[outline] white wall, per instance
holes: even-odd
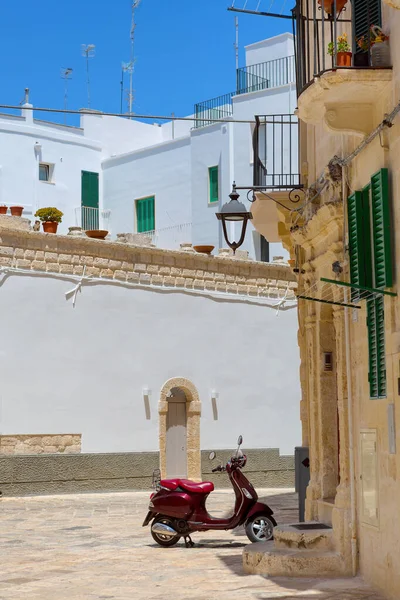
[[[101,146],[95,142],[85,138],[82,131],[78,129],[51,125],[36,121],[14,120],[0,117],[0,144],[1,194],[2,202],[8,206],[15,205],[25,205],[23,216],[34,220],[33,215],[39,207],[55,206],[64,213],[63,221],[59,228],[59,232],[67,232],[69,226],[75,225],[75,208],[81,205],[81,170],[101,172]],[[54,167],[52,183],[39,181],[38,162],[52,163]],[[35,152],[36,141],[43,146],[39,154]],[[100,178],[100,198],[102,183]]]
[[[265,40],[245,46],[246,66],[248,66],[281,58],[295,54],[294,53],[294,48],[293,35],[289,33],[284,33]]]
[[[191,222],[190,175],[190,138],[181,139],[110,159],[103,162],[104,183],[104,207],[112,210],[112,230],[113,234],[120,232],[131,232],[135,231],[134,199],[155,195],[155,226],[157,230],[181,223]]]
[[[300,392],[298,379],[297,312],[295,308],[276,317],[276,309],[244,303],[210,299],[182,293],[166,293],[108,285],[84,286],[74,309],[63,294],[72,288],[71,282],[46,277],[10,276],[1,288],[0,312],[8,317],[2,321],[2,343],[0,349],[0,393],[1,403],[0,430],[2,434],[82,433],[82,452],[158,451],[158,404],[161,387],[169,378],[182,376],[190,379],[197,388],[202,402],[201,431],[201,448],[232,448],[239,434],[243,435],[245,448],[278,447],[282,453],[292,454],[294,446],[300,444],[300,429],[298,407]],[[151,389],[151,420],[146,420],[142,387]],[[214,389],[218,391],[218,420],[214,420],[210,392]]]

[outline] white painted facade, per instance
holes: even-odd
[[[3,281],[0,296],[0,312],[2,316],[0,358],[0,435],[82,433],[82,452],[122,452],[159,451],[159,421],[158,406],[161,388],[170,378],[185,377],[196,387],[201,403],[200,439],[202,449],[232,448],[239,434],[243,435],[245,448],[279,448],[282,454],[293,454],[294,446],[300,444],[300,427],[297,412],[292,409],[297,404],[300,392],[297,372],[299,363],[296,335],[297,312],[295,302],[276,316],[276,299],[262,304],[226,296],[218,299],[177,290],[130,288],[108,282],[101,285],[85,285],[78,296],[75,308],[64,296],[76,283],[53,276],[12,274]],[[146,414],[143,388],[150,389],[150,414]],[[215,411],[211,396],[213,389],[218,393]]]
[[[155,224],[159,246],[176,249],[180,242],[190,241],[194,244],[210,244],[216,248],[227,247],[215,214],[228,199],[233,181],[242,186],[253,185],[252,127],[250,123],[217,123],[193,129],[193,121],[159,124],[149,124],[123,118],[102,116],[95,113],[81,116],[81,129],[51,124],[33,118],[32,111],[23,107],[21,117],[0,115],[0,204],[24,206],[24,215],[31,219],[38,207],[55,206],[65,214],[59,231],[65,234],[70,226],[80,224],[81,188],[81,170],[99,173],[99,209],[112,211],[110,220],[100,222],[100,227],[106,227],[114,238],[117,233],[136,232],[135,199],[155,196]],[[233,98],[231,119],[253,120],[255,115],[293,113],[296,103],[294,82],[287,84],[241,94]],[[246,50],[246,66],[288,57],[294,54],[292,34],[285,34],[248,46]],[[208,167],[219,165],[219,202],[209,204]],[[248,250],[252,258],[260,258],[260,237],[250,223],[243,249]],[[48,163],[51,169],[51,182],[38,180],[38,163]],[[271,244],[270,255],[287,255],[280,244]],[[243,190],[240,200],[245,201],[247,193]]]

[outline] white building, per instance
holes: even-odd
[[[82,115],[80,128],[48,123],[35,118],[29,104],[23,106],[21,116],[0,115],[0,204],[24,206],[24,215],[31,219],[37,208],[56,205],[65,215],[59,231],[66,232],[70,226],[81,225],[87,229],[105,228],[112,234],[152,230],[152,241],[160,247],[177,248],[181,242],[213,245],[217,249],[225,246],[220,224],[214,215],[227,200],[234,179],[238,186],[251,186],[253,182],[253,154],[252,139],[254,124],[233,121],[253,121],[255,115],[275,115],[275,123],[261,125],[261,138],[266,140],[262,160],[271,185],[291,185],[298,177],[297,150],[297,124],[293,116],[289,128],[282,125],[293,112],[296,105],[295,97],[293,36],[287,33],[246,47],[246,67],[238,70],[236,92],[196,104],[194,116],[198,121],[179,121],[162,124],[149,124],[123,118],[103,116],[95,113]],[[243,249],[247,249],[252,257],[263,260],[275,254],[285,255],[280,243],[270,248],[251,225]],[[212,119],[222,119],[229,122],[215,123]],[[240,199],[247,198],[244,190]]]

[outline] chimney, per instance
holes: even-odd
[[[25,88],[25,92],[24,103],[22,106],[21,114],[24,117],[27,124],[33,124],[33,105],[29,103],[29,88]]]

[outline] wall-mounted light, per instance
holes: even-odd
[[[36,153],[40,153],[42,149],[42,144],[38,142],[36,142],[34,146],[34,149]]]
[[[142,388],[142,392],[144,403],[145,410],[146,420],[150,420],[151,419],[150,400],[150,396],[151,390],[146,386]]]

